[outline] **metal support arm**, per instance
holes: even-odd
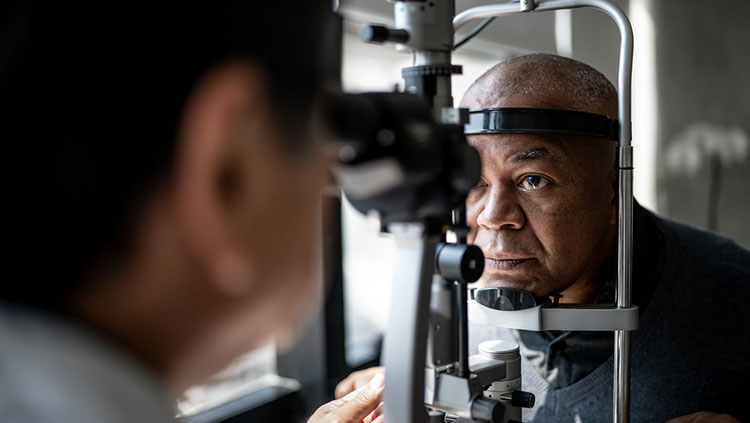
[[[522,0],[520,4],[508,3],[471,8],[457,15],[453,20],[454,31],[474,19],[512,15],[532,11],[546,11],[587,7],[599,9],[611,17],[618,26],[621,38],[620,42],[618,80],[618,118],[620,125],[620,139],[618,161],[619,190],[618,195],[618,266],[617,309],[629,309],[631,305],[632,227],[633,198],[632,191],[633,171],[631,137],[631,83],[633,48],[633,37],[631,25],[626,15],[620,8],[606,0],[542,0],[526,2]],[[615,333],[614,372],[614,414],[613,419],[615,423],[624,423],[629,421],[629,361],[630,331],[618,329]]]
[[[397,244],[396,258],[388,328],[384,340],[383,359],[387,372],[383,400],[388,405],[385,409],[385,420],[392,422],[425,422],[425,409],[423,404],[425,388],[425,375],[424,370],[426,358],[427,330],[431,282],[435,268],[435,251],[440,237],[425,233],[425,226],[413,222],[412,224],[391,224],[388,230],[395,236]]]

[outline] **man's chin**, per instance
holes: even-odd
[[[479,288],[511,288],[530,292],[535,295],[538,288],[537,284],[532,281],[525,280],[511,279],[482,278],[478,282]]]
[[[477,282],[479,288],[491,288],[495,287],[504,288],[511,288],[529,292],[537,297],[548,297],[556,293],[562,292],[570,285],[555,290],[555,283],[547,279],[542,280],[534,278],[518,278],[500,277],[491,274],[485,275]]]

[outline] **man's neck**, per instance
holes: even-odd
[[[594,303],[603,284],[603,282],[596,279],[590,279],[586,281],[579,281],[561,293],[560,303],[571,304]]]

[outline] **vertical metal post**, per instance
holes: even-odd
[[[391,224],[388,229],[396,237],[397,247],[388,328],[385,335],[383,354],[384,363],[387,370],[385,390],[383,395],[385,420],[391,422],[421,422],[425,420],[424,394],[425,390],[425,369],[430,300],[430,291],[432,279],[435,269],[435,254],[439,236],[425,233],[424,225],[419,224]]]
[[[624,147],[620,147],[619,169],[618,234],[618,271],[617,308],[631,307],[632,233],[632,217],[633,207],[632,184],[633,177],[632,162],[632,146]],[[615,331],[613,399],[614,403],[614,411],[613,422],[618,423],[625,423],[629,421],[630,383],[629,375],[630,363],[630,331]]]
[[[456,303],[456,319],[458,343],[458,357],[457,376],[468,378],[470,373],[469,364],[469,331],[467,303],[468,299],[467,284],[462,281],[454,281],[454,288]],[[455,240],[459,244],[466,244],[467,240],[468,228],[466,220],[466,215],[465,204],[453,210],[452,215],[452,220],[457,239]]]

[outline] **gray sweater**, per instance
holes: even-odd
[[[671,418],[699,411],[710,411],[730,414],[743,421],[750,420],[749,407],[744,403],[742,394],[750,377],[750,337],[750,308],[745,304],[750,298],[750,253],[730,240],[658,217],[644,210],[640,210],[663,236],[663,267],[641,316],[640,328],[632,334],[631,353],[631,404],[630,413],[632,422],[663,422]],[[612,387],[613,361],[610,357],[590,373],[570,386],[555,390],[528,360],[522,359],[523,388],[537,395],[537,406],[524,412],[524,422],[606,422],[612,420]],[[506,329],[472,326],[470,340],[473,354],[479,342],[491,339],[515,340],[511,332]],[[640,281],[634,279],[634,291]]]

